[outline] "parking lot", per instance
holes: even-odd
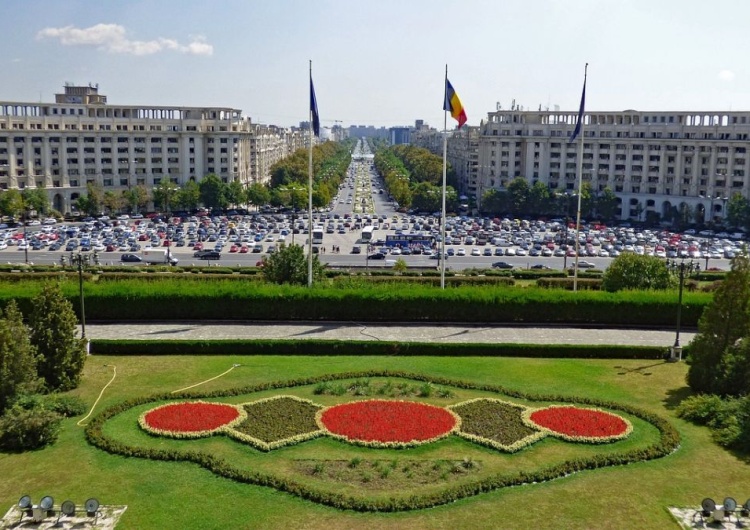
[[[179,216],[159,215],[87,218],[74,223],[59,223],[52,219],[31,220],[26,226],[0,228],[0,261],[11,263],[61,263],[80,252],[103,264],[126,263],[165,263],[168,259],[180,264],[198,264],[205,261],[225,264],[254,265],[264,255],[275,252],[281,244],[302,244],[306,250],[311,227],[306,212],[262,210],[256,211],[231,210],[222,215],[212,215],[205,210]],[[413,267],[437,267],[441,244],[440,215],[433,213],[404,213],[397,210],[372,166],[370,154],[359,151],[330,207],[313,215],[314,250],[322,261],[334,266],[354,266],[383,267],[400,258]],[[536,220],[450,215],[446,222],[445,258],[449,269],[486,268],[499,261],[510,267],[563,269],[572,265],[576,260],[575,225],[559,219]],[[741,233],[685,232],[587,224],[581,226],[578,253],[579,267],[606,268],[613,258],[624,252],[655,256],[665,259],[693,259],[702,268],[728,269],[730,260],[745,244]]]

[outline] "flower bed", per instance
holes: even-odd
[[[352,443],[374,447],[408,447],[434,441],[449,435],[461,424],[457,415],[447,409],[427,404],[407,401],[375,400],[367,400],[328,407],[318,412],[316,420],[321,429],[331,436]]]
[[[540,409],[530,409],[524,414],[524,418],[529,426],[539,428],[553,436],[574,442],[602,443],[614,441],[627,437],[632,431],[632,424],[622,417],[599,409],[568,406],[551,406]]]
[[[142,414],[139,418],[140,427],[152,434],[177,438],[195,438],[208,436],[226,429],[243,420],[247,414],[239,407],[227,404],[192,401],[166,404],[149,410]]]
[[[523,415],[527,408],[523,406],[498,399],[486,398],[477,398],[448,407],[461,418],[461,428],[455,433],[470,441],[508,452],[514,452],[524,448],[545,436],[546,433],[528,425],[523,419]]]
[[[321,435],[322,433],[315,420],[316,413],[322,407],[310,401],[293,396],[283,395],[260,400],[242,405],[247,415],[245,419],[226,431],[229,436],[252,445],[259,449],[266,451],[281,447],[298,443]]]

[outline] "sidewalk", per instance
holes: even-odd
[[[258,322],[242,323],[222,323],[179,322],[175,323],[133,324],[88,324],[86,328],[88,339],[178,340],[251,339],[312,339],[337,340],[468,343],[581,344],[638,345],[670,347],[675,342],[675,330],[643,330],[558,327],[494,326],[395,324],[315,323],[284,324]],[[695,332],[681,332],[680,343],[684,347],[694,338]]]

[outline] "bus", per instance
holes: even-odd
[[[315,227],[312,231],[312,244],[322,244],[325,231],[324,228],[320,227]]]
[[[369,243],[372,241],[374,228],[372,225],[368,225],[370,226],[366,226],[362,229],[361,236],[361,243]]]

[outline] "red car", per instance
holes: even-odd
[[[247,246],[241,246],[239,252],[242,253],[248,253],[249,249]]]
[[[232,245],[230,248],[229,252],[231,253],[235,253],[238,252],[239,248],[237,245]]]
[[[199,251],[197,250],[203,250],[203,244],[202,242],[198,242],[194,245],[193,250]]]

